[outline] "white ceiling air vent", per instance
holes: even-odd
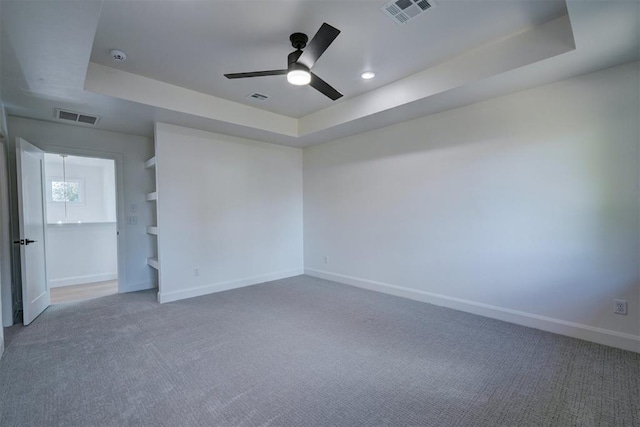
[[[269,96],[259,93],[256,92],[247,96],[247,98],[256,100],[260,101],[264,101],[269,98]]]
[[[59,120],[73,122],[81,124],[91,125],[95,125],[99,121],[100,117],[60,109],[55,109],[55,118]]]
[[[435,0],[394,0],[384,5],[379,9],[396,23],[403,24],[416,17],[428,10],[436,6]]]

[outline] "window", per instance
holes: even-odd
[[[83,182],[79,179],[66,179],[66,181],[61,178],[50,178],[48,181],[47,195],[48,195],[49,202],[57,203],[80,204],[83,202]]]
[[[71,182],[51,181],[52,202],[61,202],[78,203],[80,200],[80,186],[78,182]]]

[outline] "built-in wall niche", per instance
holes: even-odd
[[[115,164],[114,160],[54,154],[46,153],[45,158],[45,178],[47,209],[47,223],[54,224],[103,223],[116,221]]]

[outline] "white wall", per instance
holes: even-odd
[[[633,63],[309,148],[304,150],[304,215],[305,269],[310,274],[634,350],[640,352],[639,198],[638,63]],[[613,299],[628,300],[628,316],[613,314]]]
[[[109,159],[100,159],[72,156],[66,156],[64,168],[62,158],[56,154],[45,154],[45,171],[47,186],[47,223],[72,222],[116,222],[114,161]],[[69,181],[77,180],[81,182],[81,199],[79,203],[65,203],[57,202],[51,200],[51,190],[48,185],[51,180],[62,180],[64,174]]]
[[[104,222],[100,223],[64,224],[48,224],[47,229],[47,265],[48,279],[50,287],[66,286],[111,280],[117,279],[117,227],[115,222]]]
[[[4,333],[3,326],[11,326],[12,320],[8,321],[7,317],[11,311],[5,309],[4,314],[2,309],[11,303],[7,299],[7,289],[10,293],[11,285],[7,282],[8,264],[10,263],[8,242],[10,237],[6,235],[8,231],[5,225],[8,225],[8,194],[4,194],[8,188],[6,185],[8,176],[6,168],[6,148],[4,140],[7,134],[6,115],[4,107],[2,103],[2,97],[0,92],[0,134],[2,134],[2,138],[0,138],[0,169],[0,322],[0,359],[4,351]],[[3,10],[0,3],[0,11]]]
[[[114,160],[71,156],[63,158],[56,154],[45,154],[45,171],[47,187],[47,268],[50,287],[68,286],[117,279],[117,250],[116,201],[114,166]],[[69,180],[78,180],[82,183],[80,203],[66,203],[54,202],[51,198],[50,180],[63,180],[63,175]]]
[[[112,161],[111,163],[102,168],[102,182],[103,186],[101,194],[102,194],[102,214],[101,219],[107,222],[112,221],[116,221],[117,217],[117,202],[116,188],[115,165]]]
[[[9,228],[9,215],[8,192],[7,177],[8,179],[6,156],[6,144],[4,139],[0,137],[0,358],[4,351],[4,334],[3,327],[13,325],[11,290],[10,256],[9,249],[11,244]],[[0,132],[4,135],[6,131],[0,126]],[[0,115],[4,116],[4,112],[0,111]]]
[[[10,235],[10,220],[9,197],[8,175],[7,171],[8,167],[6,156],[6,141],[0,139],[0,298],[2,302],[0,305],[0,313],[3,313],[2,322],[3,326],[12,326],[11,283],[11,268],[10,249],[12,245]]]
[[[296,275],[302,274],[302,150],[226,136],[158,123],[156,129],[158,235],[160,301],[165,302]],[[194,269],[198,269],[198,276],[194,276]]]
[[[17,236],[17,216],[15,180],[15,137],[21,137],[45,151],[85,156],[89,150],[98,157],[117,158],[116,163],[122,162],[121,176],[123,192],[122,199],[118,201],[123,221],[119,229],[122,250],[118,253],[123,269],[119,277],[119,290],[125,292],[151,288],[156,286],[153,274],[146,263],[146,259],[151,238],[146,232],[145,225],[151,221],[152,209],[145,203],[145,194],[152,185],[152,178],[144,169],[144,162],[153,155],[153,144],[151,138],[99,130],[86,127],[54,123],[10,116],[8,120],[9,134],[9,151],[11,172],[13,229],[14,236]],[[124,224],[124,215],[137,217],[137,225]],[[137,205],[137,213],[131,213],[131,204]],[[19,275],[19,269],[14,263],[14,269]]]

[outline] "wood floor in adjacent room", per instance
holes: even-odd
[[[112,281],[96,282],[93,283],[51,288],[50,292],[51,298],[51,304],[55,304],[81,301],[101,297],[118,293],[118,283],[117,279]]]

